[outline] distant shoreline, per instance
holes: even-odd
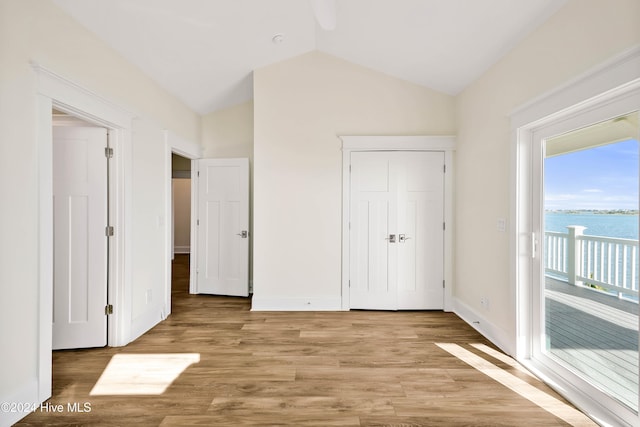
[[[545,213],[571,214],[575,214],[610,215],[639,215],[639,210],[614,209],[610,210],[597,210],[546,210]]]

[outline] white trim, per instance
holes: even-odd
[[[446,174],[444,180],[444,218],[446,225],[444,236],[444,279],[446,284],[444,294],[444,310],[449,311],[453,310],[452,299],[452,291],[454,284],[453,258],[454,228],[454,178],[455,172],[454,153],[456,146],[456,136],[339,136],[343,143],[342,172],[342,264],[341,309],[346,311],[350,310],[349,291],[349,262],[350,244],[348,231],[350,214],[350,193],[349,172],[351,153],[359,151],[440,151],[445,153]]]
[[[200,145],[189,140],[183,138],[173,132],[169,130],[164,130],[165,138],[169,143],[172,152],[186,158],[191,159],[197,159],[202,157],[203,149]]]
[[[431,151],[455,151],[455,136],[365,136],[359,135],[347,136],[343,135],[339,137],[343,143],[342,147],[343,151],[371,151],[382,150],[387,151],[391,150],[404,151],[416,150]]]
[[[554,372],[553,363],[537,360],[535,348],[533,314],[541,309],[539,296],[534,293],[538,258],[533,258],[532,239],[541,234],[539,214],[535,214],[537,209],[535,199],[541,197],[540,177],[536,177],[536,163],[540,157],[536,142],[545,137],[586,125],[592,122],[621,115],[640,108],[640,46],[628,50],[555,90],[541,96],[514,111],[511,115],[511,131],[513,140],[511,178],[511,213],[512,221],[510,241],[511,246],[510,275],[512,281],[516,286],[516,357],[519,362],[533,370],[561,394],[603,425],[637,425],[640,417],[590,386],[583,380],[565,370]]]
[[[52,378],[52,365],[51,361],[52,343],[53,292],[53,205],[52,201],[53,197],[53,154],[52,131],[52,99],[38,94],[37,106],[38,110],[37,115],[38,125],[37,130],[38,152],[39,210],[39,246],[38,250],[39,266],[39,287],[38,291],[39,303],[39,326],[38,385],[38,399],[43,401],[51,396]]]
[[[581,102],[600,95],[612,89],[626,84],[638,78],[638,70],[640,70],[640,45],[629,49],[580,75],[566,83],[543,94],[514,109],[509,115],[512,129],[519,128],[567,108],[575,106]]]
[[[162,311],[162,307],[157,307],[161,310],[153,309],[155,310],[147,310],[141,315],[133,319],[132,320],[132,324],[130,336],[130,342],[134,341],[143,335],[150,330],[149,324],[154,326],[163,321],[166,317]]]
[[[308,298],[274,297],[260,297],[253,295],[251,302],[251,311],[341,311],[341,298],[337,297],[312,297]]]
[[[130,222],[130,192],[129,171],[131,149],[130,136],[133,115],[67,79],[35,63],[31,63],[37,79],[37,134],[39,189],[39,284],[38,288],[39,306],[38,397],[42,402],[51,395],[52,308],[53,290],[53,255],[52,168],[53,160],[52,137],[52,107],[89,122],[110,129],[115,150],[112,178],[112,203],[110,215],[117,234],[111,239],[109,299],[116,308],[114,315],[109,318],[108,345],[121,346],[129,342],[131,309],[130,299],[124,295],[131,293],[130,250],[131,233],[127,226]]]
[[[199,193],[198,188],[199,182],[198,178],[199,164],[196,160],[192,159],[191,164],[191,231],[190,242],[192,249],[193,247],[190,257],[190,270],[189,293],[192,294],[197,294],[197,277],[198,273],[197,268],[198,246],[199,239],[198,234],[198,227],[197,223],[198,219],[199,199]]]
[[[177,254],[190,254],[191,250],[190,244],[186,246],[174,246],[174,253]]]
[[[454,297],[453,300],[453,312],[463,320],[507,354],[513,356],[515,355],[515,348],[513,345],[513,338],[505,330],[490,322],[487,318],[459,299]]]
[[[38,93],[59,101],[64,105],[56,106],[56,109],[87,121],[115,128],[130,128],[132,120],[137,116],[133,113],[128,111],[93,92],[54,72],[32,60],[31,66],[36,73],[38,81]]]
[[[172,194],[172,154],[174,153],[186,158],[193,160],[202,157],[202,147],[199,145],[181,137],[168,130],[164,130],[165,158],[165,217],[165,240],[166,256],[164,268],[165,270],[165,284],[164,307],[161,318],[164,320],[171,312],[171,282],[172,278],[171,269],[174,248],[172,238],[173,217]],[[193,208],[194,204],[194,190],[195,183],[192,178],[191,185],[192,190],[191,193],[191,242],[194,243],[195,223],[196,219]],[[195,280],[193,268],[191,268],[190,287],[192,286]],[[194,266],[195,246],[192,244],[194,251],[190,259],[191,266]],[[176,248],[175,253],[185,253],[180,251]],[[192,161],[192,169],[195,162]]]

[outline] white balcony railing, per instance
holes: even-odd
[[[629,296],[636,299],[639,294],[638,272],[639,268],[638,253],[638,240],[583,235],[585,227],[579,226],[569,226],[568,233],[552,232],[545,232],[544,245],[544,264],[546,274],[565,278],[569,284],[589,287],[612,293],[617,293],[618,297]]]

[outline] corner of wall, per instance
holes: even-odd
[[[516,342],[515,337],[511,337],[505,330],[492,323],[485,317],[457,298],[453,298],[453,312],[477,331],[494,344],[501,350],[511,357],[515,357],[516,353]]]

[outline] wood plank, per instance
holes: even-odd
[[[524,419],[529,426],[563,426],[567,423],[438,347],[435,343],[455,343],[494,364],[496,368],[523,380],[558,400],[559,405],[571,406],[540,381],[475,348],[470,344],[492,345],[453,313],[433,312],[251,312],[249,299],[188,294],[188,256],[178,254],[174,263],[173,312],[168,319],[126,347],[53,352],[53,403],[91,402],[92,413],[52,414],[38,411],[26,417],[18,426],[72,425],[201,426],[219,425],[284,426],[366,426],[389,425],[460,426],[521,426]],[[93,396],[89,394],[114,355],[196,353],[201,358],[175,377],[162,394]]]
[[[549,353],[571,369],[589,380],[629,407],[637,409],[638,401],[639,373],[638,332],[638,304],[552,279],[548,278],[546,283],[547,291],[545,308],[547,320],[546,329],[549,342]]]

